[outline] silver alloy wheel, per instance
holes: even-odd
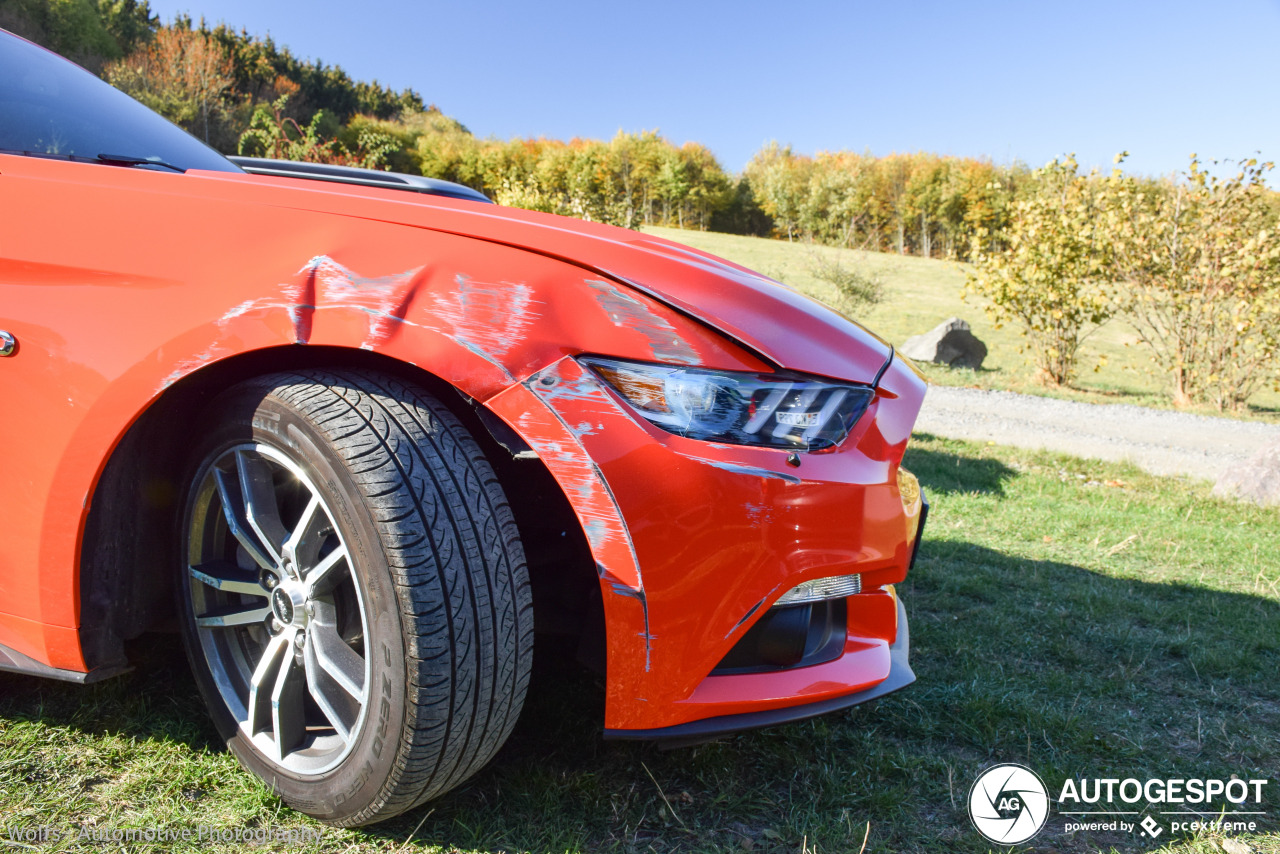
[[[297,774],[316,775],[334,768],[350,753],[365,719],[371,675],[365,644],[369,629],[364,592],[331,509],[306,473],[281,450],[266,444],[248,443],[228,448],[206,462],[197,473],[188,542],[188,583],[197,637],[213,681],[246,740],[270,762]]]

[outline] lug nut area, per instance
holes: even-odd
[[[300,583],[287,579],[271,590],[269,601],[273,619],[282,626],[292,626],[300,629],[305,628],[314,609],[306,595],[305,587]]]

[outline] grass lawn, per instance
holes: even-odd
[[[918,436],[907,456],[933,501],[928,533],[914,572],[901,588],[910,616],[916,684],[892,696],[842,713],[674,752],[600,741],[602,691],[594,679],[556,665],[554,648],[540,648],[534,689],[516,733],[494,763],[454,794],[382,826],[352,831],[326,829],[285,808],[223,752],[198,700],[175,636],[153,636],[138,645],[139,669],[101,685],[79,687],[0,673],[0,849],[122,850],[119,844],[10,842],[14,828],[217,827],[321,830],[318,842],[243,847],[233,842],[125,846],[125,850],[669,852],[857,852],[866,836],[868,851],[988,851],[966,817],[965,798],[979,770],[1000,761],[1023,762],[1039,772],[1054,796],[1071,777],[1270,778],[1259,832],[1243,837],[1253,851],[1280,851],[1280,570],[1280,512],[1212,499],[1203,485],[1149,476],[1131,467]],[[1066,835],[1056,814],[1033,844],[1036,851],[1150,850],[1157,844],[1131,834]],[[1173,851],[1222,852],[1220,837],[1163,834],[1159,841]]]
[[[783,241],[708,232],[652,227],[644,231],[708,251],[778,279],[812,297],[831,303],[836,295],[835,288],[812,275],[813,253],[818,252],[883,279],[885,297],[880,304],[860,311],[856,319],[898,347],[910,336],[925,332],[953,316],[963,317],[990,349],[981,372],[922,365],[932,383],[983,387],[1057,396],[1093,402],[1121,402],[1160,407],[1172,407],[1165,377],[1153,374],[1149,354],[1128,326],[1116,319],[1093,334],[1082,347],[1077,388],[1049,391],[1036,382],[1028,354],[1018,352],[1024,340],[1015,326],[996,328],[984,310],[985,300],[971,295],[967,301],[961,297],[967,265],[933,259],[823,247]],[[1280,394],[1264,390],[1253,397],[1251,416],[1280,422]],[[1208,407],[1197,411],[1214,415],[1216,411]],[[1107,363],[1094,372],[1103,356]]]

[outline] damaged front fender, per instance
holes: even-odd
[[[174,387],[205,368],[286,346],[372,351],[428,372],[478,401],[491,398],[568,355],[584,351],[754,370],[768,367],[750,353],[643,295],[566,262],[507,246],[407,225],[233,198],[219,182],[182,182],[183,193],[167,175],[75,163],[8,158],[2,186],[6,208],[25,212],[6,223],[6,254],[0,255],[0,299],[7,329],[21,342],[21,357],[5,362],[6,391],[23,403],[24,419],[0,426],[0,440],[15,450],[12,475],[25,491],[0,496],[0,539],[10,544],[0,556],[0,644],[63,670],[86,668],[76,631],[81,624],[79,588],[80,550],[98,479],[127,430]],[[148,237],[149,252],[135,252],[140,232]],[[173,424],[173,430],[199,429],[199,424]],[[95,180],[87,186],[79,177],[87,169]],[[104,219],[93,212],[109,209],[116,215]]]

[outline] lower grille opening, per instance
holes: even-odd
[[[847,629],[846,599],[838,598],[818,602],[772,608],[740,639],[710,675],[725,675],[768,672],[823,663],[839,657],[843,651]]]

